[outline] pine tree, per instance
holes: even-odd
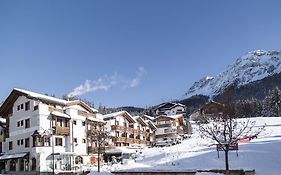
[[[271,90],[267,96],[265,97],[263,105],[263,110],[262,114],[265,116],[271,117],[276,116],[280,116],[281,112],[280,110],[281,104],[281,92],[277,86],[275,89]]]

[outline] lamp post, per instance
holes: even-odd
[[[54,135],[55,129],[54,128],[50,128],[47,130],[51,131],[50,136],[51,134],[52,146],[52,164],[53,166],[52,171],[53,175],[55,174],[55,159],[54,155],[55,157],[54,152],[54,143],[55,145],[54,139]]]

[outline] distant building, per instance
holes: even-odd
[[[225,106],[222,104],[217,102],[211,101],[205,104],[200,108],[196,111],[194,112],[189,116],[190,120],[196,121],[201,120],[202,120],[202,116],[207,117],[217,117],[222,115],[225,109]]]
[[[107,130],[111,132],[111,134],[112,138],[108,145],[117,146],[132,146],[151,145],[154,141],[154,137],[155,129],[151,123],[145,121],[145,120],[138,116],[134,117],[129,114],[128,112],[124,111],[119,111],[121,112],[117,112],[109,114],[103,116],[103,120],[107,122],[106,126]]]
[[[185,115],[186,111],[186,109],[185,105],[178,103],[165,103],[158,106],[158,107],[154,109],[156,116],[163,115],[169,115],[167,116],[172,115],[181,114]]]
[[[103,122],[96,117],[97,111],[80,100],[68,101],[20,89],[13,89],[0,108],[0,115],[6,119],[6,129],[4,141],[4,154],[0,156],[0,161],[5,161],[5,171],[13,173],[20,173],[25,171],[42,172],[72,172],[79,171],[80,165],[90,164],[91,156],[88,149],[92,143],[89,143],[87,133],[91,123]]]
[[[184,117],[182,114],[178,114],[176,115],[171,115],[169,116],[165,115],[161,115],[155,118],[154,121],[155,126],[156,124],[157,129],[155,134],[156,142],[159,141],[166,141],[172,140],[170,141],[175,141],[179,138],[184,135],[184,131],[185,121]]]

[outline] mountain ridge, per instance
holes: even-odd
[[[213,99],[217,96],[223,93],[225,89],[232,86],[236,86],[237,88],[242,87],[249,84],[280,73],[281,71],[281,51],[272,51],[256,50],[248,53],[238,58],[234,63],[230,65],[222,72],[218,75],[214,77],[208,76],[202,78],[191,86],[185,94],[185,99],[195,95],[204,95],[209,97]]]

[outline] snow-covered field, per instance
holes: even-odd
[[[185,140],[180,144],[169,147],[159,148],[147,148],[140,150],[138,150],[139,156],[135,161],[131,160],[124,164],[115,164],[111,166],[104,166],[101,168],[102,174],[111,174],[107,172],[118,170],[149,170],[147,169],[156,170],[181,170],[204,169],[224,169],[224,153],[220,151],[220,158],[217,157],[217,152],[215,146],[206,139],[202,139],[195,130],[191,138]],[[247,170],[255,169],[257,175],[281,175],[281,117],[272,117],[270,118],[255,118],[257,125],[266,123],[265,131],[262,132],[258,138],[246,143],[240,143],[239,145],[238,158],[235,151],[229,153],[229,157],[230,169],[249,169]],[[97,174],[97,168],[93,167],[90,174]]]

